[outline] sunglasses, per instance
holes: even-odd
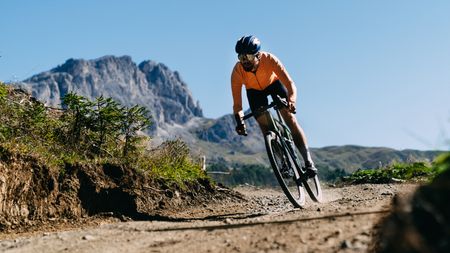
[[[243,62],[244,61],[254,61],[255,57],[256,59],[256,54],[239,54],[238,57],[239,61]]]

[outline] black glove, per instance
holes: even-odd
[[[247,136],[247,133],[245,124],[241,124],[243,125],[237,125],[236,127],[236,131],[238,135],[242,135]]]
[[[245,125],[243,120],[239,114],[234,114],[237,126],[236,127],[236,131],[238,135],[242,135],[247,136],[246,126]]]

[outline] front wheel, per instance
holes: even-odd
[[[305,204],[305,195],[303,187],[301,181],[299,180],[300,176],[298,170],[296,169],[292,159],[284,147],[279,138],[275,133],[270,131],[265,136],[265,141],[266,147],[270,162],[275,175],[283,191],[291,203],[296,207],[303,207]]]

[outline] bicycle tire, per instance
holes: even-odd
[[[300,174],[293,162],[292,159],[281,143],[278,136],[274,132],[270,131],[265,135],[265,142],[267,151],[272,168],[277,179],[283,191],[289,200],[296,208],[300,208],[304,207],[306,201],[305,194],[300,178]],[[287,178],[283,176],[282,171],[283,166],[290,166],[294,172],[293,176]]]
[[[301,167],[301,163],[297,162],[296,161],[295,166],[298,166],[297,169],[299,172],[300,176],[300,180],[302,183],[302,185],[306,190],[310,198],[315,202],[322,202],[323,197],[322,190],[319,179],[318,174],[311,178],[308,178],[306,174],[305,168]],[[290,149],[290,150],[289,154],[293,154],[290,152],[296,152],[297,158],[299,155],[299,153],[295,145],[292,147],[294,150]],[[296,158],[292,158],[293,160]]]
[[[315,202],[322,202],[322,191],[319,179],[317,175],[316,175],[312,178],[307,178],[306,175],[304,175],[301,181],[302,181],[303,185],[311,199]]]

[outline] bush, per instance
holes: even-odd
[[[428,180],[435,176],[437,171],[435,168],[427,165],[423,162],[417,162],[410,164],[395,164],[391,166],[383,168],[377,169],[358,170],[349,176],[343,178],[343,181],[352,183],[356,184],[369,183],[389,183],[399,181],[410,180],[414,179],[419,180]]]
[[[450,152],[448,152],[438,156],[435,160],[434,164],[434,168],[437,172],[439,174],[444,172],[445,171],[450,170]]]
[[[157,148],[151,151],[145,160],[147,161],[145,164],[140,166],[143,169],[148,171],[155,176],[163,178],[169,181],[172,181],[182,185],[186,182],[192,181],[207,177],[205,173],[201,168],[201,164],[191,157],[189,148],[186,143],[178,139],[176,140],[166,141]]]

